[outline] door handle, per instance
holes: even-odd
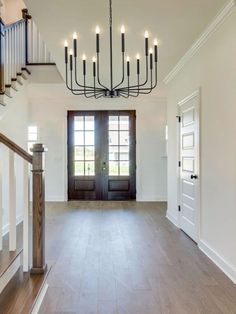
[[[191,175],[191,179],[198,179],[198,176],[196,175]]]

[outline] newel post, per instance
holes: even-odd
[[[33,165],[32,169],[33,177],[33,256],[31,273],[35,274],[44,273],[47,267],[45,263],[45,196],[44,173],[44,154],[45,150],[44,145],[40,144],[35,144],[32,149],[33,155]]]
[[[28,34],[28,23],[31,18],[32,18],[31,15],[28,14],[28,9],[24,8],[26,9],[22,9],[22,17],[25,21],[25,64],[27,65],[29,62],[28,49],[29,49],[28,45],[29,41]]]

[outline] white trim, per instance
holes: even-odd
[[[41,289],[39,293],[31,311],[31,314],[37,314],[39,312],[40,308],[45,296],[49,286],[47,282],[46,282]]]
[[[233,282],[235,285],[236,283],[236,268],[231,264],[227,261],[226,261],[224,257],[223,257],[219,254],[207,243],[203,240],[200,240],[199,244],[198,246],[201,251],[217,265]]]
[[[9,231],[9,223],[7,224],[5,224],[2,229],[2,236],[5,236]],[[17,225],[23,222],[23,217],[24,216],[20,215],[16,218],[16,225]]]
[[[63,196],[46,196],[45,201],[48,202],[65,202],[68,200]]]
[[[141,196],[137,195],[136,200],[138,202],[167,202],[167,197],[165,196],[160,196],[156,195],[158,196],[153,195],[147,196],[149,195]]]
[[[166,216],[166,218],[178,228],[179,228],[179,226],[178,219],[172,215],[169,211],[167,211]]]
[[[164,83],[166,84],[170,83],[183,68],[185,65],[198,51],[208,40],[214,33],[223,23],[226,19],[233,11],[236,6],[236,4],[235,0],[230,0],[226,6],[218,13],[214,19],[200,36],[191,47],[184,55],[179,61],[176,65],[164,79]]]
[[[21,254],[19,254],[13,262],[2,276],[1,275],[0,282],[0,294],[3,290],[20,267],[21,265]]]

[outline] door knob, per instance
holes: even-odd
[[[198,176],[196,175],[191,175],[191,179],[198,179]]]

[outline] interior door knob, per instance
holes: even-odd
[[[196,175],[191,175],[191,179],[198,179],[198,176]]]

